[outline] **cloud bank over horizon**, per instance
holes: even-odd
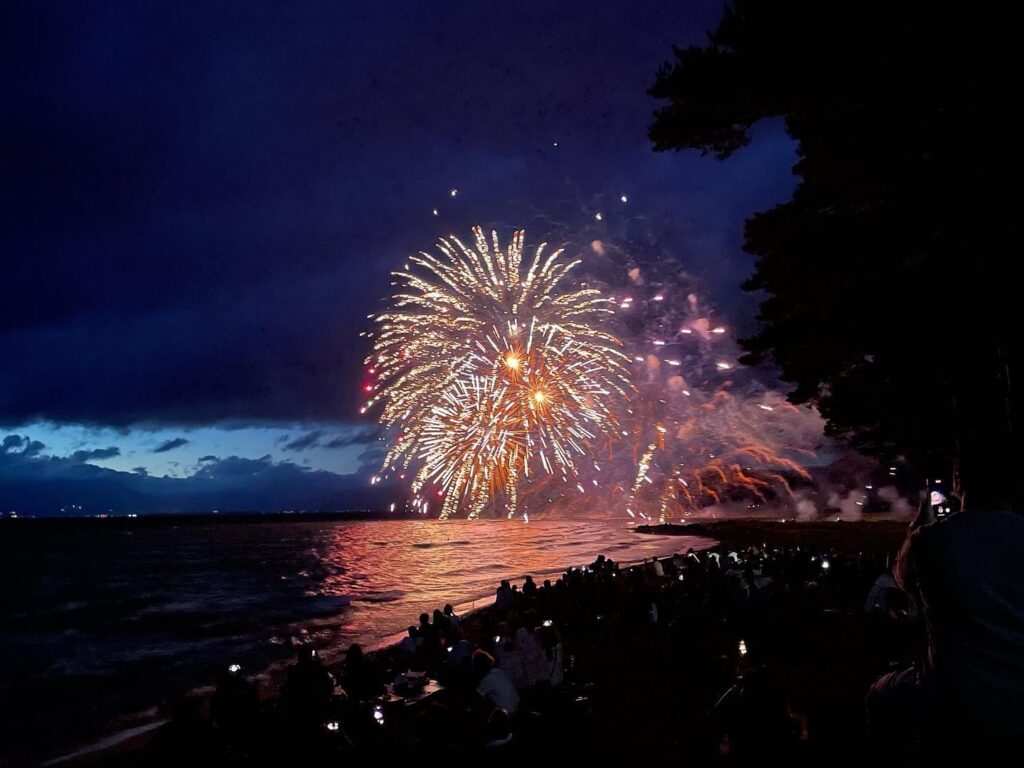
[[[7,435],[0,444],[0,516],[15,512],[20,516],[167,514],[252,511],[273,512],[289,510],[328,511],[384,507],[395,490],[380,485],[370,486],[366,479],[373,468],[363,467],[347,475],[303,466],[290,461],[274,460],[269,454],[256,458],[204,455],[181,476],[153,476],[143,466],[121,471],[90,462],[112,458],[118,449],[79,450],[65,456],[49,454],[41,442],[22,435]]]

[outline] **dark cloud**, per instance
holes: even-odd
[[[224,511],[277,511],[287,509],[332,510],[383,506],[393,500],[394,488],[370,485],[366,474],[344,475],[306,468],[290,462],[274,462],[269,455],[258,459],[206,457],[194,474],[187,477],[161,477],[148,475],[141,466],[127,473],[81,462],[78,457],[26,456],[21,452],[1,451],[0,456],[0,495],[6,507],[23,514],[54,515],[69,503],[82,504],[84,515],[103,511],[153,513],[201,512],[217,509]]]
[[[33,440],[26,436],[12,434],[5,436],[0,446],[0,451],[5,452],[18,452],[27,457],[33,457],[38,455],[47,447],[41,441]]]
[[[153,450],[153,453],[162,453],[170,451],[188,444],[190,441],[185,438],[179,437],[177,438],[169,439],[163,442]]]
[[[328,441],[323,444],[325,448],[334,449],[338,449],[355,445],[360,445],[372,440],[376,440],[383,435],[383,431],[376,425],[366,425],[366,426],[356,429],[347,434],[340,435]]]
[[[142,466],[137,467],[133,468],[132,472],[138,475],[147,476],[149,475],[148,469]]]
[[[229,5],[127,4],[101,14],[88,4],[49,5],[13,0],[3,6],[5,190],[0,216],[0,244],[9,291],[0,320],[0,359],[18,362],[0,370],[0,424],[36,419],[118,426],[130,424],[206,424],[224,419],[341,422],[356,413],[365,346],[355,335],[389,289],[389,272],[407,252],[430,246],[439,231],[465,232],[474,223],[530,226],[544,217],[590,221],[596,194],[639,191],[637,214],[665,210],[685,223],[685,237],[676,244],[692,269],[736,288],[751,266],[739,247],[743,216],[789,195],[793,147],[780,130],[759,133],[750,147],[727,164],[688,155],[652,155],[645,132],[654,105],[645,92],[672,45],[699,42],[720,15],[720,0],[650,0],[640,14],[628,3],[600,0],[581,6],[554,0],[489,5],[485,24],[476,5],[454,0],[426,3],[248,3],[244,14]]]
[[[198,462],[200,463],[211,462],[219,461],[219,457],[212,455],[206,455],[199,458]]]
[[[290,451],[303,451],[318,446],[323,434],[323,430],[313,430],[291,441],[284,445],[283,450]]]
[[[384,442],[378,441],[369,444],[361,451],[357,459],[360,467],[374,471],[379,468],[387,451],[387,446]]]
[[[74,463],[83,463],[92,460],[104,460],[120,456],[121,452],[119,447],[111,446],[106,448],[77,450],[67,458]]]

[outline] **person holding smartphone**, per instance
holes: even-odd
[[[926,655],[911,669],[888,673],[876,682],[868,696],[868,725],[885,727],[879,720],[912,712],[925,735],[925,743],[937,752],[957,748],[976,757],[989,754],[1000,759],[1023,753],[1020,735],[1024,726],[1024,523],[1017,494],[1018,481],[1009,461],[1000,461],[996,450],[983,461],[961,466],[954,480],[954,496],[959,497],[961,509],[950,515],[948,498],[934,504],[933,486],[926,484],[919,512],[897,557],[894,573],[898,585],[919,600],[924,618]]]

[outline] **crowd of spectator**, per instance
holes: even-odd
[[[275,764],[283,751],[294,761],[344,754],[348,759],[400,759],[433,752],[450,756],[446,762],[519,761],[557,746],[594,759],[625,750],[635,757],[659,757],[679,750],[697,764],[800,764],[870,755],[862,696],[876,675],[905,665],[922,654],[920,606],[893,579],[887,553],[848,553],[766,545],[685,552],[624,567],[603,556],[539,584],[529,575],[520,584],[502,580],[489,607],[462,618],[450,606],[421,615],[398,645],[371,656],[354,644],[332,673],[311,648],[302,648],[270,715],[258,706],[254,688],[237,669],[225,672],[212,699],[211,718],[220,754],[229,753],[237,764]],[[881,750],[893,750],[892,740],[874,745]]]

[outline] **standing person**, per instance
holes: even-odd
[[[421,613],[418,631],[422,641],[419,659],[422,669],[429,671],[435,670],[441,658],[441,639],[438,627],[430,623],[430,613]]]
[[[440,642],[437,634],[438,628],[430,623],[430,614],[424,612],[420,614],[418,631],[424,642],[424,646],[431,646],[436,645]]]
[[[513,595],[509,580],[502,580],[496,592],[494,606],[498,610],[506,610],[511,606]]]
[[[522,588],[522,594],[527,597],[531,598],[536,595],[537,589],[536,583],[534,581],[532,575],[526,575]]]
[[[445,605],[443,610],[446,617],[451,628],[453,640],[462,639],[462,634],[460,626],[460,619],[455,613],[452,605],[450,603]]]
[[[445,646],[453,644],[453,636],[451,624],[441,610],[435,609],[433,612],[432,626],[434,627],[439,639],[440,644]]]

